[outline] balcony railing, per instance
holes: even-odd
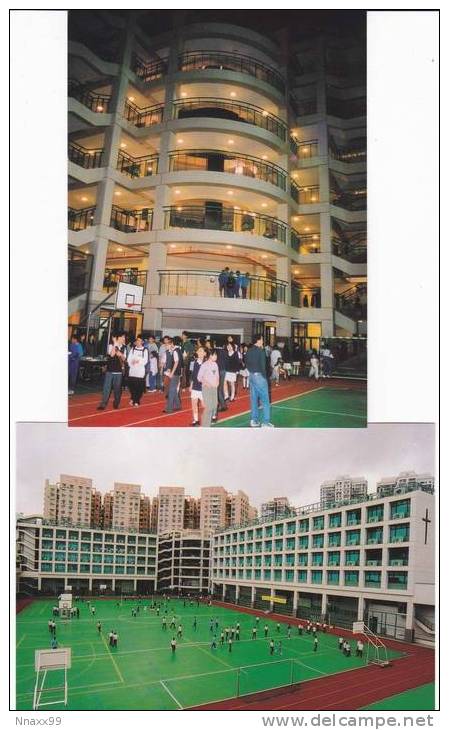
[[[251,57],[230,52],[216,51],[197,51],[184,53],[179,56],[178,63],[178,69],[183,72],[202,70],[221,70],[239,72],[253,77],[263,81],[283,92],[285,91],[285,83],[281,74],[275,69],[268,65],[258,61]]]
[[[168,67],[168,59],[164,58],[153,61],[146,62],[133,52],[131,60],[131,69],[143,82],[151,82],[160,79],[167,73]]]
[[[119,150],[117,165],[118,170],[133,179],[136,178],[145,177],[157,174],[158,166],[158,155],[151,155],[139,157],[133,157]]]
[[[144,208],[140,210],[128,210],[112,205],[110,226],[122,232],[129,233],[147,231],[151,230],[152,224],[153,210],[149,208]]]
[[[93,111],[99,113],[108,113],[110,110],[111,94],[98,94],[86,88],[86,86],[75,80],[69,80],[68,95],[77,100],[82,104]]]
[[[290,234],[290,244],[292,249],[301,254],[311,254],[320,253],[320,234],[300,234],[292,227]]]
[[[302,287],[292,282],[291,289],[291,305],[297,307],[302,307],[306,308],[308,307],[321,308],[321,288],[314,288]]]
[[[96,207],[90,207],[82,209],[68,208],[68,226],[70,230],[77,231],[81,231],[94,224],[94,219]]]
[[[286,191],[286,173],[282,168],[255,157],[221,150],[193,150],[170,152],[170,171],[209,171],[240,175],[267,182]]]
[[[224,99],[204,97],[196,97],[191,99],[174,102],[173,117],[179,119],[197,117],[209,117],[232,120],[257,126],[266,130],[277,136],[284,142],[287,137],[287,125],[278,117],[255,105],[230,101]]]
[[[108,292],[116,289],[119,282],[123,282],[142,286],[146,288],[147,276],[148,272],[146,270],[142,270],[134,272],[128,272],[122,269],[112,270],[106,269],[104,277],[103,286]]]
[[[298,186],[296,182],[292,179],[290,181],[290,193],[292,198],[299,204],[314,204],[319,202],[320,193],[320,189],[318,185],[306,186],[304,187]]]
[[[367,312],[366,295],[367,297],[367,285],[364,283],[359,283],[341,293],[335,293],[335,308],[343,314],[353,319],[360,320],[366,320]]]
[[[343,190],[331,189],[331,204],[345,209],[351,211],[365,210],[367,206],[367,191],[365,187],[349,190]]]
[[[352,147],[340,148],[330,146],[329,151],[330,155],[333,159],[347,163],[356,163],[365,162],[367,155],[366,148],[356,148]]]
[[[220,272],[216,271],[163,270],[158,272],[160,279],[159,294],[170,296],[197,296],[221,298],[220,292],[219,277]],[[279,303],[285,303],[285,298],[287,282],[278,280],[249,275],[249,285],[246,291],[246,299]]]
[[[318,140],[314,140],[316,139],[300,142],[294,135],[289,139],[291,140],[290,145],[291,149],[294,153],[300,160],[305,159],[309,159],[318,156]]]
[[[246,211],[236,210],[234,208],[217,205],[217,207],[211,206],[173,206],[165,209],[165,228],[188,228],[216,230],[257,235],[286,244],[287,238],[287,225],[272,217]]]
[[[332,250],[333,254],[352,263],[366,263],[367,258],[367,254],[366,231],[359,240],[355,238],[352,240],[343,240],[337,237],[332,237]]]
[[[74,142],[69,142],[68,149],[68,156],[69,160],[86,169],[94,169],[102,166],[103,149],[88,149]]]
[[[158,104],[142,108],[127,100],[125,103],[125,119],[135,126],[141,128],[148,127],[162,122],[163,118],[164,104]]]

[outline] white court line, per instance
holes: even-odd
[[[320,390],[325,389],[325,386],[319,386],[321,387],[313,388],[303,393],[296,394],[274,401],[275,402],[270,402],[270,406],[273,407],[279,403],[309,395]],[[219,423],[222,422],[227,421],[234,418],[251,413],[251,409],[225,418],[219,419]]]
[[[184,709],[180,702],[177,699],[173,693],[168,689],[163,680],[160,680],[160,683],[169,695],[174,701],[178,706],[182,711]]]
[[[310,409],[286,407],[287,406],[278,406],[274,403],[271,408],[277,408],[281,410],[287,410],[299,412],[315,413],[319,413],[328,415],[332,415],[350,417],[359,419],[366,420],[366,416],[358,415],[349,413],[339,412],[331,412],[327,411]]]

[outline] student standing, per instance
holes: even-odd
[[[338,647],[341,652],[343,648],[344,641],[342,637],[339,637],[338,642]]]
[[[175,653],[176,649],[176,641],[175,637],[173,637],[170,643],[171,647],[172,655]]]
[[[235,399],[235,394],[237,375],[241,367],[239,355],[235,347],[232,343],[228,343],[226,347],[225,370],[226,368],[224,384],[224,397],[226,402],[233,402]]]
[[[317,381],[319,378],[319,360],[317,355],[314,351],[310,358],[310,363],[309,378],[315,378]]]
[[[313,651],[316,652],[317,652],[318,646],[318,638],[315,634],[314,641],[314,647]]]
[[[180,382],[182,370],[182,362],[181,351],[179,345],[179,338],[169,338],[168,345],[168,349],[166,353],[166,365],[164,375],[168,378],[167,401],[165,412],[170,413],[181,410],[181,403],[179,395]]]
[[[264,637],[267,638],[268,634],[268,625],[265,625],[264,628]]]
[[[202,417],[201,427],[210,427],[216,413],[218,402],[217,390],[219,385],[219,372],[217,362],[217,353],[215,349],[211,349],[207,358],[201,365],[198,372],[197,378],[202,387],[204,409]]]
[[[124,367],[126,356],[125,335],[123,333],[113,338],[111,343],[108,348],[107,355],[106,370],[104,378],[102,397],[100,404],[97,406],[97,410],[103,410],[106,408],[112,389],[114,393],[113,408],[118,409],[120,404],[122,389],[122,383]]]
[[[363,643],[360,639],[357,641],[356,656],[361,657],[363,657],[364,645]]]
[[[251,427],[274,427],[270,422],[271,411],[268,387],[267,372],[267,366],[265,352],[263,345],[263,338],[260,334],[255,340],[252,347],[248,349],[246,357],[246,366],[249,372],[250,397],[251,409],[251,419],[250,423]],[[259,408],[259,400],[262,407],[262,424],[260,423]]]
[[[79,372],[80,360],[82,356],[82,347],[79,342],[77,335],[72,335],[68,349],[68,374],[69,386],[68,395],[73,395],[74,394]]]
[[[253,627],[252,632],[252,640],[255,640],[257,637],[257,631],[256,627]]]
[[[129,367],[129,371],[128,384],[131,395],[130,404],[138,407],[145,388],[145,377],[146,367],[148,360],[148,352],[143,346],[143,340],[141,335],[137,335],[133,347],[130,349],[127,360]]]
[[[232,645],[233,643],[232,638],[229,638],[228,641],[228,649],[229,653],[232,653]]]
[[[156,392],[157,388],[157,379],[159,364],[157,349],[156,351],[152,350],[154,351],[149,352],[149,361],[147,377],[148,383],[148,387],[147,391],[150,393]]]
[[[102,625],[100,621],[98,621],[97,624],[97,630],[100,635],[102,631]]]
[[[204,347],[198,347],[195,359],[193,363],[193,367],[191,375],[190,389],[192,409],[192,426],[200,426],[199,411],[199,405],[203,403],[202,385],[198,378],[198,374],[201,366],[205,360],[206,354]]]
[[[271,639],[269,643],[270,655],[272,656],[274,654],[275,644],[273,639]]]

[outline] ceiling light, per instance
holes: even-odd
[[[130,102],[134,102],[135,98],[134,96],[129,96],[128,99]]]
[[[267,160],[268,158],[268,156],[267,155],[263,155],[262,158],[263,160]]]
[[[314,240],[318,239],[318,235],[316,234],[314,234],[313,237]]]
[[[82,202],[86,202],[88,201],[88,197],[84,196],[82,196],[81,199]]]
[[[262,259],[266,259],[269,257],[265,254],[262,254]]]
[[[98,112],[102,112],[104,108],[104,107],[100,105],[96,107],[96,111]]]
[[[228,249],[232,249],[232,245],[226,245],[227,250]]]
[[[303,229],[307,232],[310,231],[310,227],[307,226]]]
[[[230,97],[235,98],[237,96],[236,91],[235,93],[234,91],[230,93]]]
[[[121,248],[121,247],[117,247],[117,251],[119,251],[120,252],[124,250]]]
[[[176,244],[171,244],[170,247],[172,248],[176,248]]]
[[[120,145],[121,148],[126,148],[127,146],[128,145],[124,142],[123,141]]]
[[[236,205],[234,205],[233,208],[235,210],[240,210],[240,207]]]
[[[180,212],[184,209],[181,207],[177,207],[177,211]]]
[[[181,191],[178,189],[177,189],[173,192],[176,194],[180,194]]]
[[[234,140],[233,139],[229,139],[227,143],[229,144],[227,145],[232,145],[234,144]]]
[[[261,207],[264,208],[266,208],[268,204],[266,203],[262,203]]]
[[[267,117],[268,115],[268,113],[265,109],[262,113],[262,116]]]
[[[178,139],[177,142],[177,144],[183,144],[184,142],[184,140],[182,139]]]
[[[186,98],[187,97],[187,93],[185,92],[181,92],[181,96],[182,98]]]
[[[294,274],[297,275],[300,273],[298,270],[294,270]]]
[[[234,194],[232,190],[228,190],[227,193],[230,197],[231,196]]]
[[[116,196],[121,196],[121,192],[117,191],[113,194]]]
[[[293,221],[298,221],[299,217],[298,216],[294,216],[293,219]]]
[[[312,202],[315,202],[316,201],[316,197],[314,196],[312,196],[311,199]]]

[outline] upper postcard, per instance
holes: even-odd
[[[68,40],[68,237],[69,319],[68,368],[69,426],[114,427],[358,428],[367,426],[366,14],[362,11],[343,13],[292,11],[289,30],[272,25],[251,10],[232,10],[232,24],[222,10],[213,17],[205,11],[69,11]]]

